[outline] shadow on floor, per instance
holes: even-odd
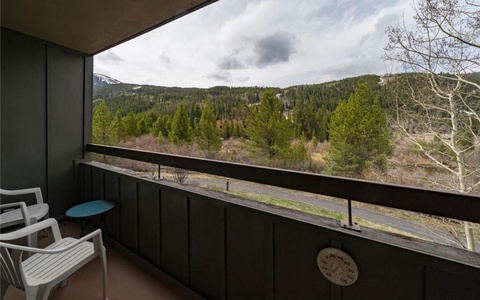
[[[155,267],[119,245],[111,246],[107,239],[104,243],[107,249],[107,295],[109,300],[115,300],[184,299],[204,299],[196,294]],[[77,300],[102,299],[102,278],[100,258],[96,258],[71,276],[66,287],[52,289],[48,300]],[[63,236],[79,237],[80,228],[76,223],[62,222],[60,228]],[[11,285],[6,292],[4,300],[16,300],[25,299],[25,293]],[[41,248],[52,242],[52,233],[46,237],[40,232],[38,244]]]

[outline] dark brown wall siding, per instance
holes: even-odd
[[[226,263],[224,255],[226,247],[225,237],[226,227],[224,222],[226,209],[220,205],[216,205],[214,200],[204,197],[195,197],[190,199],[190,285],[192,289],[202,292],[207,298],[214,299],[223,299],[225,295],[225,267]]]
[[[2,28],[1,33],[1,179],[0,187],[7,189],[16,189],[35,186],[41,187],[44,195],[47,191],[47,135],[46,62],[46,45],[40,41],[17,34]]]
[[[160,214],[160,191],[154,187],[146,185],[139,185],[138,202],[138,229],[139,240],[144,242],[139,243],[139,253],[150,262],[156,265],[160,264],[160,243],[161,239],[160,230],[160,218],[158,217]]]
[[[84,64],[85,60],[84,56],[54,45],[47,45],[47,133],[47,158],[48,198],[51,208],[51,216],[58,216],[64,214],[74,201],[80,201],[79,197],[76,193],[74,175],[74,160],[83,158],[83,129]]]
[[[120,192],[119,199],[119,206],[121,207],[120,214],[120,230],[121,234],[120,238],[121,242],[131,250],[138,253],[138,225],[139,227],[138,213],[137,182],[129,178],[120,178],[120,184],[119,188]]]
[[[118,233],[117,228],[121,227],[120,236],[116,239],[133,250],[132,243],[138,245],[137,254],[148,260],[187,286],[209,299],[356,299],[480,299],[480,275],[478,269],[453,262],[342,232],[254,209],[210,197],[207,193],[198,193],[164,184],[133,177],[87,164],[82,164],[84,188],[87,194],[90,189],[92,173],[102,172],[108,180],[103,181],[110,197],[115,195],[115,190],[130,190],[128,198],[120,194],[121,206],[108,214],[107,228],[114,235]],[[359,266],[360,275],[358,282],[352,286],[343,288],[332,285],[321,275],[316,264],[316,256],[319,250],[332,244],[339,245],[350,253]],[[114,217],[121,210],[121,218]]]
[[[93,58],[39,40],[7,29],[1,28],[1,170],[0,187],[7,189],[16,189],[37,186],[41,187],[45,199],[50,205],[50,216],[61,216],[72,205],[81,201],[80,191],[76,182],[74,161],[83,159],[86,140],[91,134],[91,123],[83,124],[91,116],[91,98],[91,89]]]
[[[161,262],[163,268],[174,277],[184,283],[189,284],[189,232],[188,209],[188,203],[189,199],[184,195],[177,193],[173,190],[161,190],[161,210],[160,219],[162,231],[161,234],[162,255]]]

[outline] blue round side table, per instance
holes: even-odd
[[[115,208],[116,204],[117,203],[105,200],[94,200],[90,201],[76,205],[67,210],[66,215],[69,218],[76,219],[80,219],[81,231],[80,238],[85,234],[85,228],[88,220],[96,216],[100,215],[100,222],[99,226],[102,231],[106,234],[109,240],[108,234],[106,230],[105,223],[105,216],[107,212]]]

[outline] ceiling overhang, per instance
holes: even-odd
[[[75,50],[88,55],[93,55],[138,36],[216,1],[218,0],[91,0],[81,1],[47,0],[35,1],[27,0],[1,1],[1,26],[31,36]]]

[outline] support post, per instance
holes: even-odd
[[[341,220],[341,225],[342,227],[347,229],[356,231],[361,232],[361,229],[357,222],[353,222],[352,208],[351,205],[351,200],[347,200],[348,212],[348,222],[344,220]]]

